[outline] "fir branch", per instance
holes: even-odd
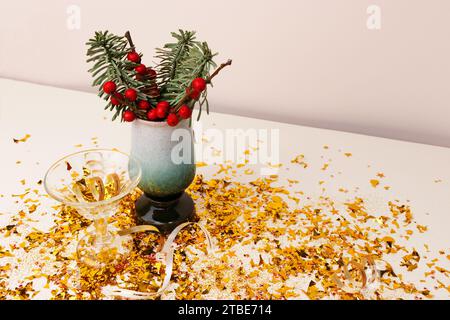
[[[207,89],[203,92],[201,98],[197,101],[190,98],[186,91],[194,79],[199,77],[205,79],[207,84],[211,84],[212,79],[225,67],[231,64],[231,59],[217,67],[213,59],[217,55],[212,53],[206,42],[199,42],[195,40],[195,32],[179,30],[179,33],[171,33],[177,42],[165,44],[162,49],[157,49],[156,57],[160,60],[155,69],[158,76],[137,74],[134,68],[139,64],[128,61],[127,54],[131,51],[135,51],[135,46],[128,30],[124,36],[117,36],[106,31],[102,32],[95,32],[95,36],[87,42],[88,47],[87,54],[87,62],[94,63],[89,71],[94,79],[93,86],[99,86],[99,96],[108,101],[104,109],[115,110],[113,120],[127,110],[133,111],[138,118],[146,119],[146,110],[141,110],[137,107],[137,101],[148,100],[154,107],[158,101],[166,100],[177,112],[183,104],[187,104],[192,110],[197,102],[199,106],[199,118],[204,105],[209,114],[209,105],[207,97]],[[102,86],[107,81],[112,81],[117,85],[116,92],[123,94],[126,89],[131,88],[135,89],[138,94],[138,100],[134,102],[123,99],[118,95],[114,96],[120,105],[111,105],[110,95],[103,93]],[[217,68],[212,74],[209,73],[212,68]]]
[[[162,95],[171,105],[178,106],[186,94],[185,90],[189,87],[192,80],[198,77],[205,78],[209,77],[209,70],[217,65],[213,62],[213,57],[217,54],[213,54],[209,48],[206,42],[201,43],[196,43],[190,50],[184,60],[180,61],[178,71],[174,78],[166,84],[165,89]]]
[[[162,49],[156,49],[157,54],[156,56],[160,61],[156,68],[158,72],[158,83],[160,87],[164,86],[175,78],[179,70],[179,67],[182,62],[188,55],[192,47],[196,44],[194,31],[184,31],[180,29],[178,33],[174,33],[170,34],[178,41],[175,43],[171,43],[165,44]]]
[[[94,78],[93,82],[93,86],[99,86],[99,91],[98,95],[108,101],[110,96],[104,93],[101,85],[107,81],[112,81],[116,83],[117,87],[116,92],[123,92],[130,87],[137,90],[139,99],[156,103],[156,100],[147,93],[147,89],[150,85],[149,81],[141,81],[136,78],[136,72],[134,68],[136,64],[127,60],[126,57],[130,51],[128,44],[133,48],[135,48],[128,31],[123,38],[112,34],[107,31],[103,32],[96,32],[94,37],[86,43],[88,47],[87,54],[88,57],[87,62],[95,63],[89,70]],[[116,107],[115,119],[119,112],[123,112],[122,106],[127,108],[134,112],[139,117],[145,119],[145,114],[141,113],[133,102],[121,101],[121,106]],[[115,109],[109,101],[105,108]]]

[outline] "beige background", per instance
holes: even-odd
[[[140,1],[136,0],[120,1],[63,1],[59,0],[33,1],[18,0],[14,2],[2,1],[0,9],[0,77],[4,77],[94,92],[85,62],[85,41],[98,29],[107,29],[118,34],[130,29],[137,45],[144,53],[144,63],[150,64],[154,48],[169,40],[169,32],[180,27],[197,30],[199,38],[207,40],[212,48],[221,53],[218,62],[231,57],[234,62],[232,67],[222,73],[210,95],[211,108],[217,111],[287,122],[355,132],[446,146],[450,147],[450,0],[330,0],[280,1],[244,0],[212,1],[201,0]],[[367,30],[367,7],[373,3],[381,7],[381,30]],[[81,8],[81,27],[78,31],[67,28],[67,7],[73,3]],[[39,101],[32,105],[23,105],[23,109],[39,107]]]

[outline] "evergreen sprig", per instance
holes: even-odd
[[[156,58],[160,60],[160,61],[157,67],[158,73],[158,82],[160,86],[163,86],[173,79],[176,75],[180,68],[180,63],[188,57],[190,49],[196,44],[194,31],[187,31],[179,30],[179,34],[174,32],[171,33],[172,37],[174,37],[178,42],[165,44],[163,48],[156,48]]]
[[[153,109],[159,101],[167,101],[172,108],[172,112],[177,112],[183,104],[187,104],[192,110],[197,102],[199,106],[199,119],[204,105],[209,114],[209,106],[207,98],[207,89],[203,91],[199,100],[192,100],[187,92],[195,78],[203,78],[209,84],[222,68],[231,64],[231,59],[224,63],[210,75],[210,70],[218,65],[212,60],[217,54],[212,52],[206,42],[200,42],[196,40],[194,31],[179,30],[178,33],[171,33],[176,42],[166,44],[160,49],[156,49],[156,57],[159,62],[155,67],[157,78],[149,76],[141,76],[136,73],[135,68],[138,64],[127,60],[127,54],[136,49],[128,31],[123,37],[112,34],[107,31],[98,32],[88,41],[87,62],[95,63],[89,71],[94,78],[92,86],[99,86],[99,96],[108,101],[105,109],[116,110],[113,120],[127,110],[131,110],[138,118],[147,119],[145,110],[140,110],[137,106],[137,100],[147,100]],[[119,100],[119,105],[112,105],[109,95],[103,92],[102,85],[107,81],[112,81],[117,85],[116,92],[122,93],[129,88],[135,89],[139,95],[135,103],[124,99]]]
[[[148,87],[148,82],[141,81],[136,79],[136,72],[133,70],[136,64],[127,60],[126,55],[131,51],[128,47],[128,42],[126,38],[114,35],[106,31],[102,32],[96,32],[94,37],[87,42],[88,47],[87,54],[88,57],[87,62],[95,62],[89,71],[95,79],[92,84],[94,86],[99,86],[99,91],[98,95],[108,101],[105,109],[116,110],[112,120],[114,120],[127,109],[131,110],[139,117],[145,119],[145,112],[138,109],[134,103],[123,101],[122,105],[114,106],[109,100],[109,96],[104,93],[101,86],[105,81],[114,81],[117,86],[116,92],[122,92],[130,87],[137,90],[139,99],[153,100],[153,98],[146,94],[144,89]]]
[[[171,33],[178,42],[166,44],[163,49],[157,49],[157,54],[156,58],[160,59],[160,63],[156,67],[160,87],[164,88],[161,92],[161,97],[166,100],[177,109],[180,107],[180,103],[183,99],[186,93],[186,88],[188,88],[193,79],[200,77],[206,79],[209,75],[209,70],[217,65],[212,59],[216,54],[212,53],[206,42],[201,42],[195,41],[195,32],[187,32],[179,29],[179,33]],[[200,107],[207,102],[207,93],[205,89],[199,102]],[[192,109],[196,101],[191,101],[190,106]]]

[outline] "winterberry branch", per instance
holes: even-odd
[[[205,79],[206,83],[211,83],[212,79],[224,68],[227,66],[229,66],[232,64],[232,60],[230,59],[229,59],[224,63],[223,63],[209,76]],[[177,109],[180,107],[189,100],[190,96],[190,92],[188,90],[178,104],[176,105],[175,109]]]
[[[94,64],[89,70],[93,77],[93,86],[99,86],[99,96],[109,101],[105,108],[115,112],[112,121],[122,114],[122,120],[130,122],[138,118],[146,120],[155,121],[166,119],[170,126],[176,125],[181,118],[186,119],[190,118],[193,107],[198,102],[200,115],[202,106],[206,104],[206,112],[210,111],[205,90],[207,84],[225,67],[231,64],[231,59],[220,65],[213,73],[209,73],[210,69],[216,66],[212,58],[217,54],[212,52],[206,42],[195,41],[195,32],[180,30],[171,34],[177,40],[172,43],[167,43],[161,49],[157,49],[156,57],[160,62],[153,68],[148,67],[141,63],[142,55],[137,53],[130,32],[126,31],[124,36],[117,36],[106,31],[95,32],[94,37],[88,40],[87,61]],[[159,114],[156,119],[151,113],[159,103],[164,103],[174,108],[165,112],[164,116]]]

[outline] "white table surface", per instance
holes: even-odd
[[[280,162],[287,165],[296,155],[303,154],[309,166],[305,169],[298,165],[280,167],[279,176],[301,181],[296,190],[302,190],[311,201],[324,193],[336,201],[343,201],[356,195],[363,197],[371,211],[386,210],[387,201],[397,199],[405,203],[409,201],[416,223],[428,226],[428,231],[411,239],[408,245],[425,254],[424,244],[429,245],[428,259],[439,258],[440,266],[450,269],[448,259],[450,239],[450,149],[335,131],[279,123],[212,112],[209,116],[203,115],[201,121],[203,129],[214,128],[222,131],[229,128],[280,129]],[[103,109],[103,101],[93,94],[78,92],[4,79],[0,79],[0,144],[1,166],[0,199],[0,228],[6,224],[7,219],[16,209],[9,195],[23,193],[24,187],[20,181],[25,178],[30,185],[42,179],[47,169],[54,161],[67,154],[81,150],[75,145],[82,144],[84,149],[97,146],[130,151],[130,124],[110,121],[111,114]],[[418,284],[423,277],[423,260],[418,269],[405,275],[410,280]],[[449,298],[449,293],[444,290],[433,291],[432,283],[425,279],[436,298]],[[198,169],[208,178],[217,171],[217,167],[207,166]],[[22,138],[26,134],[32,135],[26,143],[13,143],[13,138]],[[370,179],[379,179],[380,185],[375,188],[369,183]],[[440,278],[448,287],[449,281],[445,275]],[[385,178],[377,178],[376,173],[384,173]],[[325,170],[321,170],[325,162],[330,166]],[[445,250],[445,255],[438,255],[438,250]],[[348,189],[348,193],[339,192],[340,188]],[[255,178],[259,171],[255,170],[255,175],[246,178]],[[387,191],[384,186],[391,187]],[[351,156],[344,155],[351,152]]]

